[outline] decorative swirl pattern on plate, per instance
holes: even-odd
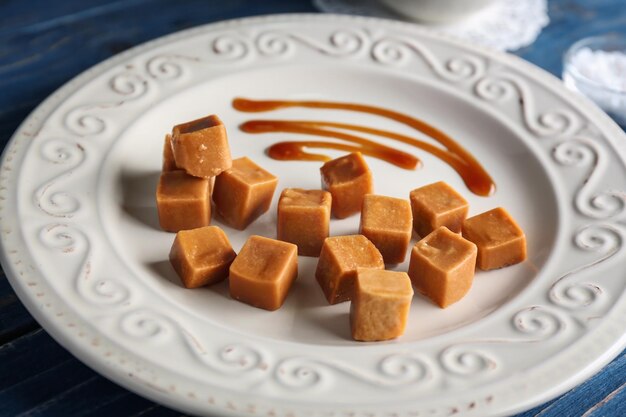
[[[524,122],[528,129],[537,136],[543,137],[568,136],[579,130],[582,122],[575,113],[567,109],[558,109],[539,114],[536,110],[534,100],[529,88],[523,80],[511,74],[499,74],[484,77],[479,80],[474,87],[475,94],[480,98],[487,101],[506,102],[516,95],[520,106]]]
[[[125,334],[131,337],[139,339],[145,339],[153,341],[162,341],[167,340],[167,336],[173,333],[171,323],[160,315],[156,315],[146,310],[135,310],[125,314],[119,322],[120,329]]]
[[[353,55],[364,49],[366,42],[366,37],[362,32],[354,30],[339,30],[330,34],[326,42],[320,42],[315,39],[292,33],[288,33],[275,31],[267,31],[262,33],[257,36],[254,43],[258,52],[262,55],[269,56],[283,56],[292,52],[295,48],[297,43],[304,45],[322,54],[337,57],[344,57]]]
[[[371,57],[375,62],[385,65],[402,65],[409,61],[411,57],[418,56],[440,77],[448,81],[456,82],[475,79],[483,75],[485,71],[485,62],[473,56],[467,55],[452,58],[442,63],[428,48],[412,39],[389,37],[376,40],[363,30],[343,30],[333,31],[325,41],[321,42],[313,38],[298,34],[272,30],[260,33],[252,40],[238,34],[229,33],[221,35],[213,39],[211,43],[211,53],[229,61],[235,61],[247,58],[252,50],[258,52],[261,56],[272,57],[284,57],[295,51],[298,45],[305,46],[322,54],[334,57],[346,57],[355,55],[368,49]]]
[[[120,95],[124,96],[126,100],[137,98],[145,94],[148,88],[148,82],[141,76],[135,73],[126,72],[115,76],[109,80],[109,85],[112,91]]]
[[[146,73],[153,79],[165,81],[172,81],[181,77],[185,72],[185,68],[180,62],[200,62],[200,58],[176,54],[172,54],[170,55],[158,55],[151,58],[146,62]]]
[[[329,365],[321,360],[308,358],[290,358],[282,361],[276,369],[275,376],[276,380],[284,386],[293,389],[309,389],[326,384],[330,376],[327,368]]]
[[[521,310],[514,315],[512,319],[512,324],[517,331],[532,336],[530,339],[522,340],[516,342],[531,343],[536,343],[550,338],[556,335],[565,329],[566,325],[562,318],[554,312],[542,306],[532,306]]]
[[[66,165],[65,170],[37,188],[33,195],[33,200],[36,206],[47,215],[60,218],[67,218],[71,217],[79,210],[81,205],[79,199],[75,196],[65,191],[52,192],[57,183],[71,176],[74,172],[85,161],[85,148],[78,142],[54,138],[43,142],[40,148],[40,156],[44,161],[57,165]]]
[[[237,374],[250,373],[254,371],[262,371],[263,356],[258,350],[243,344],[229,344],[214,352],[209,352],[192,333],[187,330],[177,321],[149,309],[137,309],[124,314],[119,321],[119,328],[122,333],[133,338],[152,343],[160,343],[171,342],[172,337],[181,339],[191,355],[203,365],[223,374]]]
[[[558,306],[569,310],[587,308],[606,296],[603,290],[598,284],[590,282],[579,282],[575,280],[582,272],[601,263],[606,261],[617,254],[622,249],[624,239],[622,230],[608,224],[593,224],[582,227],[575,235],[574,242],[579,249],[589,252],[597,252],[602,254],[598,259],[574,269],[559,277],[549,289],[549,299]]]
[[[43,227],[39,234],[39,239],[42,245],[48,249],[55,250],[68,257],[77,254],[83,254],[81,262],[74,280],[74,288],[84,301],[90,304],[96,304],[100,306],[117,306],[127,303],[130,297],[130,292],[128,287],[119,281],[107,278],[94,279],[92,268],[92,257],[89,239],[83,232],[69,225],[61,223],[57,223]],[[69,262],[69,259],[63,259],[63,262]]]
[[[250,54],[250,46],[246,39],[237,34],[228,33],[220,35],[215,38],[210,42],[212,55],[228,62],[235,61],[245,58]]]
[[[443,64],[428,48],[412,39],[386,37],[378,40],[373,45],[371,51],[372,58],[377,62],[384,65],[400,65],[404,64],[413,56],[417,56],[424,60],[427,65],[440,77],[448,81],[455,82],[477,78],[483,74],[485,69],[485,65],[483,61],[473,56],[466,55],[451,59]]]
[[[98,135],[104,132],[106,128],[106,120],[101,116],[93,114],[94,110],[110,108],[112,106],[104,104],[102,105],[87,105],[78,107],[68,112],[65,118],[64,123],[66,129],[73,134],[82,137],[93,135]]]
[[[455,375],[469,377],[495,370],[499,364],[495,358],[490,354],[477,348],[472,348],[467,345],[477,345],[486,344],[486,341],[476,341],[448,347],[440,352],[440,362],[443,369],[448,372]]]
[[[210,45],[211,56],[220,59],[216,63],[225,62],[235,62],[249,57],[252,50],[265,57],[284,57],[296,50],[297,46],[301,45],[325,55],[336,57],[344,57],[355,54],[364,49],[367,39],[365,34],[357,30],[344,30],[332,32],[326,40],[321,42],[311,37],[307,37],[299,34],[272,30],[264,31],[252,37],[236,33],[224,33],[211,40]],[[207,59],[207,64],[215,62]]]
[[[66,164],[75,168],[84,160],[85,152],[83,145],[77,142],[73,142],[62,139],[50,139],[40,144],[40,155],[46,162],[50,162],[54,164]]]
[[[426,360],[412,353],[399,353],[384,357],[378,364],[379,373],[386,378],[386,381],[394,381],[399,384],[411,384],[424,381],[432,377],[432,371],[431,366],[427,364]]]
[[[387,388],[411,386],[425,382],[432,379],[432,368],[425,359],[416,354],[407,352],[384,356],[378,363],[375,370],[369,372],[365,369],[353,367],[343,362],[326,359],[307,357],[296,357],[283,360],[276,366],[275,377],[283,386],[293,389],[305,389],[328,387],[332,386],[331,382],[334,375],[340,373],[351,378],[356,381],[378,387]]]
[[[295,46],[295,40],[299,39],[294,36],[295,35],[286,34],[279,32],[265,32],[258,35],[254,43],[256,49],[261,55],[270,56],[284,56],[294,51]]]
[[[129,71],[125,71],[115,75],[108,81],[108,86],[113,93],[118,96],[116,100],[79,106],[69,111],[64,118],[64,126],[71,133],[80,137],[91,136],[96,136],[105,132],[107,127],[107,121],[100,111],[119,107],[127,103],[138,99],[144,96],[148,91],[149,84],[145,78],[138,74]]]
[[[576,209],[582,214],[593,219],[606,219],[623,214],[626,208],[626,194],[622,191],[608,190],[592,195],[591,190],[596,186],[601,175],[606,168],[605,155],[593,141],[579,138],[574,138],[561,143],[553,148],[553,159],[562,166],[589,167],[589,171],[576,193],[574,204]]]
[[[533,343],[538,343],[557,335],[566,327],[565,322],[555,313],[541,306],[530,306],[519,311],[513,316],[512,323],[515,330],[529,337],[522,338],[499,338],[475,340],[452,345],[441,351],[439,357],[442,368],[448,372],[462,377],[472,377],[494,371],[500,367],[500,363],[493,354],[477,346],[488,346]]]
[[[517,90],[514,84],[501,79],[485,77],[479,80],[474,87],[477,96],[487,101],[504,102],[509,100],[516,96]]]
[[[230,370],[236,370],[239,372],[246,372],[261,368],[263,363],[263,357],[259,351],[245,345],[239,344],[231,344],[225,346],[219,350],[217,357],[220,359],[220,363],[225,365]]]

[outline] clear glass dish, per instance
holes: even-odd
[[[622,127],[626,126],[626,38],[618,34],[609,34],[605,35],[590,37],[579,40],[570,47],[564,56],[563,63],[563,73],[562,77],[565,84],[569,89],[587,96],[619,123]]]

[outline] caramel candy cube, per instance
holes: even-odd
[[[444,226],[453,232],[460,233],[464,219],[466,218],[469,206],[468,202],[457,192],[445,182],[442,181],[421,187],[410,192],[410,198],[413,215],[413,223],[415,231],[422,237],[424,237],[439,227]]]
[[[260,236],[252,235],[248,239],[230,267],[230,293],[232,298],[256,307],[272,311],[281,307],[293,282],[297,276],[297,245]]]
[[[357,270],[359,268],[384,269],[384,262],[382,256],[374,244],[361,235],[342,236],[330,237],[325,240],[322,248],[316,271],[316,278],[330,305],[351,300],[353,294]]]
[[[278,205],[277,226],[277,239],[298,245],[298,254],[304,256],[319,256],[324,241],[329,235],[331,204],[331,195],[327,191],[319,190],[307,190],[292,188],[282,190]]]
[[[360,233],[370,240],[382,254],[385,263],[400,263],[404,261],[411,237],[412,231],[412,217],[411,206],[407,200],[371,194],[364,197],[360,225]]]
[[[161,228],[166,231],[173,232],[207,226],[210,224],[211,216],[210,191],[210,180],[191,176],[182,170],[162,172],[157,186],[156,197],[158,215]]]
[[[322,180],[322,188],[329,191],[332,196],[332,214],[337,218],[342,219],[361,211],[362,204],[364,196],[373,192],[373,182],[372,175],[361,153],[357,152],[326,162],[320,169]]]
[[[413,295],[413,291],[409,277],[405,272],[401,272],[367,269],[358,269],[354,294],[351,304],[350,313],[350,319],[352,338],[358,341],[377,341],[393,339],[400,336],[404,333]]]
[[[476,244],[478,248],[478,255],[477,266],[483,270],[496,269],[524,261],[527,256],[526,239],[523,231],[504,208],[499,207],[467,219],[463,224],[463,236],[468,240]]]
[[[177,170],[180,169],[176,165],[172,149],[171,140],[171,134],[166,134],[164,142],[163,153],[162,172]]]
[[[216,178],[213,193],[213,200],[219,213],[229,225],[237,229],[242,230],[269,209],[278,182],[278,178],[262,168],[246,157],[233,160],[231,168],[221,174]]]
[[[437,229],[418,242],[412,250],[408,274],[415,288],[442,308],[446,307],[460,300],[469,290],[472,284],[475,270],[477,253],[476,245],[443,226]]]
[[[169,257],[171,263],[186,288],[195,288],[216,283],[225,279],[228,275],[229,268],[236,255],[224,231],[216,226],[208,226],[195,229],[181,231],[177,233],[170,252]]]
[[[206,117],[174,126],[172,134],[172,149],[176,165],[191,175],[204,178],[214,177],[231,167],[231,156],[225,128],[220,119],[215,114]]]

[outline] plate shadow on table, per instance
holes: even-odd
[[[155,197],[156,189],[161,172],[155,171],[153,172],[144,172],[140,173],[122,172],[118,179],[117,189],[120,190],[121,206],[125,213],[137,221],[155,230],[160,230]]]

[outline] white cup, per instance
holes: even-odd
[[[496,0],[379,0],[394,11],[400,14],[415,20],[437,23],[443,23],[461,19],[482,9]]]

